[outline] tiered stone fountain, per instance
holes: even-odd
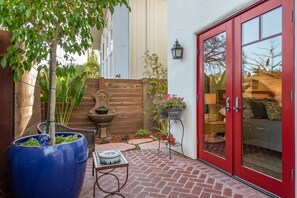
[[[90,110],[89,109],[88,117],[95,123],[97,127],[97,131],[96,135],[100,137],[99,138],[106,141],[109,135],[108,132],[108,127],[113,118],[117,115],[116,114],[115,110],[109,105],[109,95],[107,91],[102,89],[102,90],[97,91],[93,96],[95,98],[96,102],[94,107]]]

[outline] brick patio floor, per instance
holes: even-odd
[[[168,155],[168,150],[163,145],[160,151],[156,150],[157,146],[157,142],[152,142],[138,145],[143,150],[123,151],[123,154],[129,163],[129,178],[127,183],[121,192],[126,198],[165,197],[173,198],[178,197],[184,198],[193,197],[208,198],[235,197],[233,198],[247,197],[258,198],[267,196],[212,168],[199,161],[184,157],[178,153],[172,151],[172,160],[169,160]],[[92,175],[92,159],[89,159],[83,187],[80,198],[89,198],[93,197],[93,186],[95,179]],[[107,176],[103,179],[99,181],[103,188],[109,190],[115,189],[116,185],[116,181]],[[121,182],[123,182],[125,177],[125,168],[119,168],[113,172],[119,176]],[[96,198],[103,197],[107,195],[101,191],[96,187]],[[106,151],[109,147],[114,148],[111,144],[106,144],[100,148]]]

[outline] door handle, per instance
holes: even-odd
[[[228,96],[226,99],[226,105],[225,109],[228,113],[230,110],[230,99]]]
[[[240,107],[239,106],[239,99],[240,98],[236,97],[235,102],[235,107],[232,108],[237,112],[239,112]]]

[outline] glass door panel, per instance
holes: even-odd
[[[232,64],[232,60],[231,56],[232,46],[232,21],[228,21],[220,25],[210,31],[198,36],[199,49],[201,49],[199,60],[198,76],[199,82],[197,85],[200,98],[198,102],[198,116],[197,116],[199,136],[199,158],[212,164],[227,172],[232,173],[232,125],[232,111],[226,107],[226,101],[229,101],[229,108],[231,104],[232,90]]]
[[[211,37],[203,42],[204,56],[203,62],[204,68],[204,135],[204,150],[211,153],[224,158],[226,157],[226,149],[225,132],[226,134],[225,119],[226,113],[224,108],[226,96],[226,33],[224,32]]]
[[[278,8],[269,12],[264,15],[251,20],[251,21],[258,20],[258,27],[254,27],[261,30],[259,35],[261,35],[258,39],[250,43],[244,43],[242,49],[242,164],[247,167],[280,180],[282,179],[282,46],[281,23],[275,23],[273,28],[265,24],[266,20],[269,24],[273,21],[281,21],[281,9]],[[248,21],[242,24],[243,27],[250,22]],[[242,40],[244,40],[245,34],[242,34]],[[249,34],[249,30],[246,30],[246,34]],[[266,19],[270,16],[270,20]],[[270,36],[266,38],[262,36]],[[262,18],[261,24],[259,22]]]

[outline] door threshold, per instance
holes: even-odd
[[[275,198],[280,198],[280,197],[262,188],[260,188],[260,187],[253,184],[237,176],[235,176],[226,171],[215,166],[201,159],[198,159],[198,161],[199,161],[224,174],[244,184],[264,194],[270,197]]]

